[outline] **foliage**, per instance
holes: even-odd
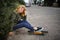
[[[8,35],[8,32],[12,31],[12,27],[16,24],[16,21],[17,23],[16,14],[12,11],[16,8],[17,4],[24,4],[26,3],[22,0],[17,0],[19,1],[15,0],[0,0],[0,40],[3,40],[4,36]]]

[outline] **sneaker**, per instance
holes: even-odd
[[[45,27],[40,27],[42,28],[39,28],[36,30],[35,31],[46,33],[48,33],[47,29],[43,28]]]
[[[33,30],[36,31],[41,30],[43,28],[41,27],[37,27],[37,30]],[[32,32],[30,30],[27,32]]]
[[[42,29],[42,27],[41,27],[37,27],[37,30],[34,31],[37,31]]]

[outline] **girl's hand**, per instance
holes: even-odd
[[[0,32],[1,35],[3,33],[1,32]]]
[[[14,35],[14,32],[9,32],[8,36],[9,35],[10,36]]]

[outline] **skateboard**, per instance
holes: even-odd
[[[29,34],[40,35],[45,35],[43,34],[48,33],[48,31],[37,31],[33,32],[29,32]]]
[[[39,31],[29,32],[29,34],[40,35],[45,35],[43,34],[48,33],[47,29],[46,28],[42,28],[42,29],[37,30]]]

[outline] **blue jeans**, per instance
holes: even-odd
[[[24,27],[30,29],[30,31],[34,31],[34,30],[30,23],[27,21],[26,20],[22,21],[21,20],[17,22],[19,23],[13,27],[13,30],[17,30],[16,29]]]

